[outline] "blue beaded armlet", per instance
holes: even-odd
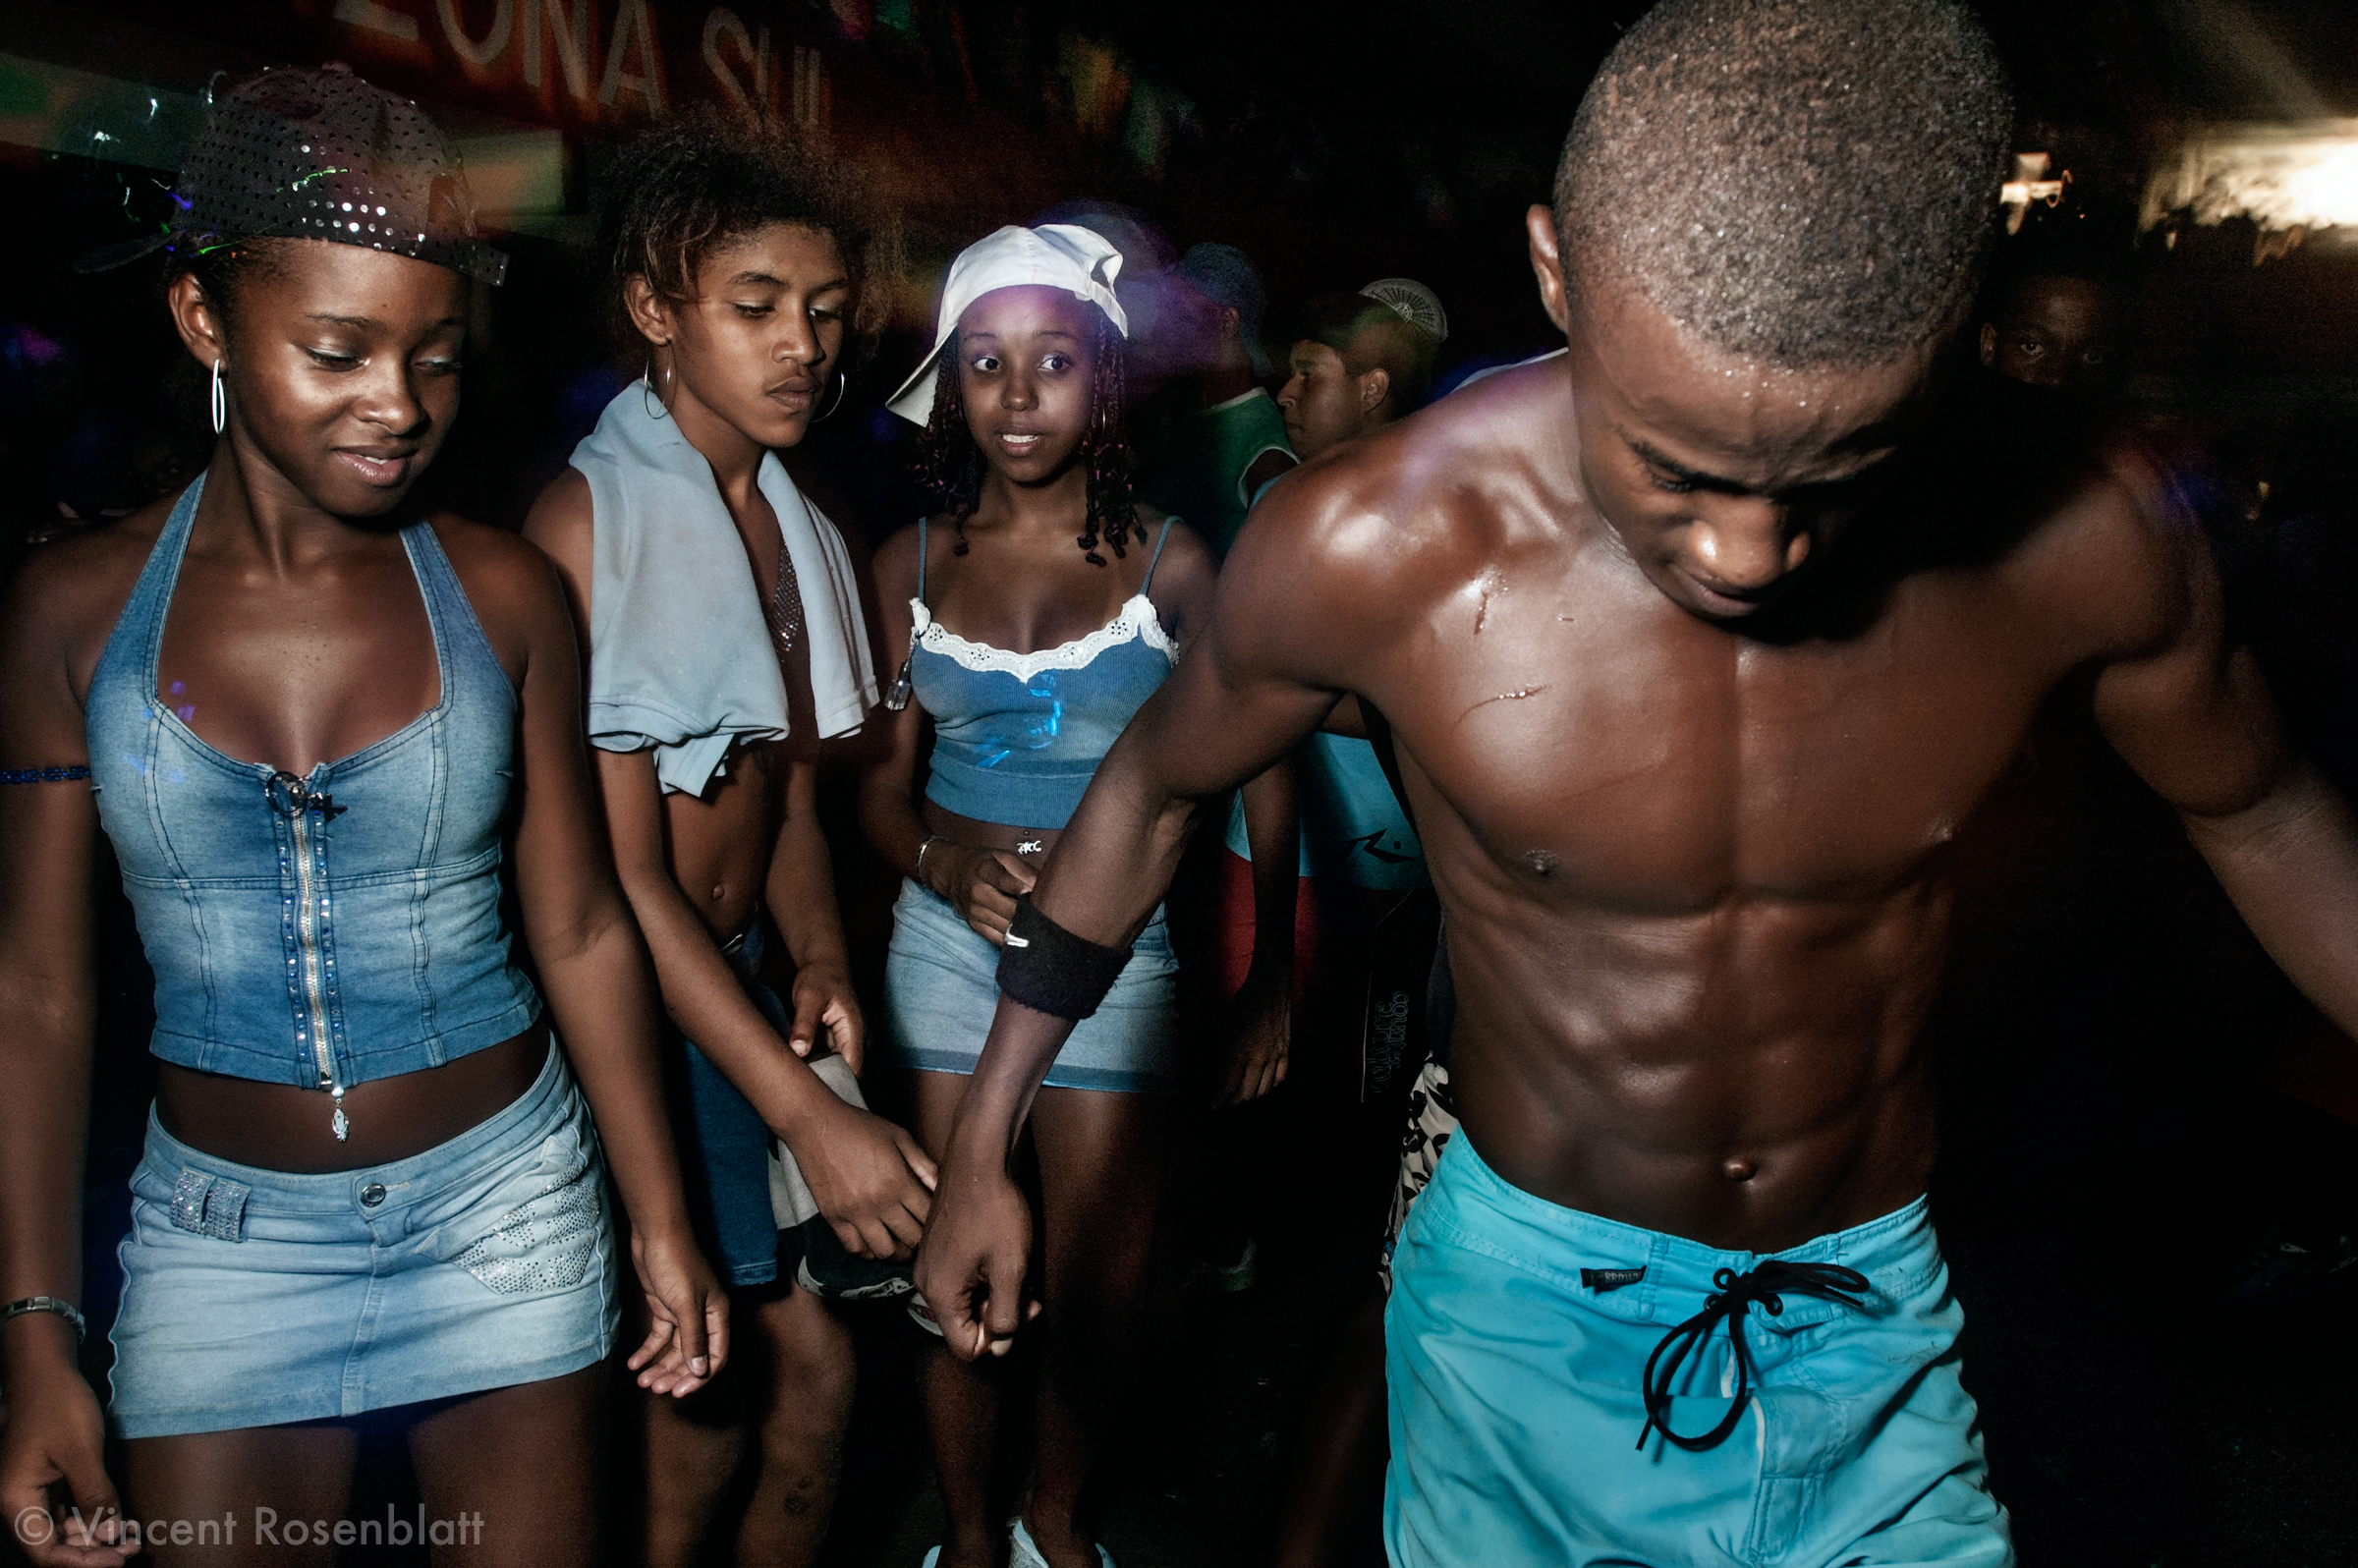
[[[88,779],[92,772],[85,763],[19,769],[0,769],[0,785],[19,785],[48,782],[65,782]]]

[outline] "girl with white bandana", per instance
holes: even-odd
[[[875,563],[887,648],[909,650],[888,701],[889,748],[864,781],[863,814],[872,842],[905,875],[886,973],[886,1032],[916,1083],[917,1126],[929,1150],[946,1145],[998,1000],[994,968],[1016,906],[1108,748],[1206,622],[1215,574],[1209,550],[1193,532],[1133,502],[1121,426],[1126,320],[1112,288],[1123,258],[1103,238],[1076,225],[1003,228],[961,253],[946,279],[933,351],[888,407],[926,428],[922,460],[941,510],[886,541]],[[1032,1110],[1049,1332],[1039,1361],[964,1363],[937,1347],[920,1372],[950,1531],[926,1562],[939,1568],[1094,1568],[1103,1559],[1082,1513],[1088,1481],[1118,1422],[1119,1390],[1137,1362],[1139,1311],[1154,1230],[1178,1055],[1175,963],[1159,915],[1147,929],[1104,1005],[1076,1031]],[[1037,1378],[1037,1423],[1027,1494],[1012,1530],[990,1489],[1001,1401],[1012,1375]],[[929,753],[928,778],[920,797],[917,765]]]

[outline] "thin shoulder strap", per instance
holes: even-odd
[[[1174,517],[1166,517],[1146,576],[1141,585],[1139,591],[1143,594],[1150,591],[1152,578],[1172,526],[1178,520]]]
[[[918,572],[917,598],[922,605],[926,602],[926,576],[928,551],[927,544],[927,519],[921,517],[919,521],[920,544],[920,556]]]
[[[149,693],[153,693],[169,605],[193,532],[195,517],[207,477],[201,471],[174,505],[126,604],[101,658],[102,667],[112,654],[116,641],[128,632],[140,641],[125,649],[127,655],[143,646],[145,665],[140,675]]]
[[[442,679],[444,708],[455,706],[453,699],[462,695],[469,665],[485,674],[498,667],[498,655],[433,525],[422,517],[403,529],[400,533],[426,607]],[[488,685],[501,691],[512,691],[503,675]]]

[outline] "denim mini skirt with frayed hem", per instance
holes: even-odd
[[[885,979],[885,1021],[889,1039],[902,1065],[927,1071],[972,1074],[989,1030],[999,996],[996,975],[1000,948],[973,930],[950,904],[906,878],[896,906]],[[1049,1087],[1131,1092],[1175,1088],[1180,1066],[1177,1019],[1177,965],[1160,908],[1134,944],[1133,955],[1094,1016],[1077,1024],[1043,1081]]]
[[[174,1139],[151,1113],[143,1159],[133,1179],[133,1225],[119,1252],[127,1282],[115,1329],[110,1428],[125,1438],[220,1431],[338,1417],[557,1377],[603,1360],[618,1328],[618,1268],[601,1155],[588,1106],[556,1046],[532,1089],[496,1115],[427,1152],[376,1167],[306,1176],[249,1167],[202,1153]]]

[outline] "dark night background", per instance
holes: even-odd
[[[1965,1376],[1983,1404],[1993,1475],[2031,1566],[2358,1562],[2358,1082],[2344,1041],[2291,992],[2225,904],[2171,818],[2105,753],[2067,695],[1959,850],[1960,950],[1938,1018],[1948,1124],[1934,1195],[1969,1324]],[[1452,0],[1426,3],[956,4],[949,0],[746,1],[720,53],[740,83],[752,78],[736,37],[772,39],[759,96],[837,147],[902,209],[909,262],[880,357],[794,461],[848,532],[872,544],[915,510],[902,434],[876,406],[914,355],[941,267],[971,238],[1076,197],[1129,204],[1180,249],[1206,239],[1241,245],[1264,270],[1274,326],[1306,297],[1399,273],[1432,285],[1453,323],[1445,363],[1463,369],[1547,347],[1520,233],[1589,74],[1641,5]],[[80,275],[70,261],[146,222],[201,86],[214,73],[334,58],[418,96],[460,137],[530,148],[536,196],[493,216],[514,258],[506,288],[482,292],[464,417],[429,480],[432,502],[513,526],[618,383],[592,237],[611,148],[649,117],[645,93],[602,105],[522,81],[516,41],[485,66],[460,59],[428,0],[379,7],[418,24],[414,44],[341,20],[352,0],[215,5],[118,0],[78,9],[18,0],[0,22],[0,564],[43,534],[177,490],[204,460],[201,382],[170,340],[150,269]],[[1981,6],[2017,79],[2023,150],[2049,150],[2073,183],[2007,243],[2099,257],[2128,302],[2119,421],[2174,461],[2214,536],[2236,614],[2312,752],[2358,787],[2358,244],[2328,228],[2269,260],[2249,223],[2136,225],[2146,176],[2197,124],[2358,117],[2358,7],[2272,0],[1999,0]],[[1111,1505],[1105,1540],[1129,1568],[1259,1559],[1294,1414],[1372,1264],[1396,1120],[1313,1070],[1291,1087],[1298,1140],[1268,1190],[1260,1288],[1231,1298],[1169,1290],[1169,1328]],[[913,1568],[935,1529],[904,1322],[888,1311],[862,1318],[864,1395],[829,1561]],[[88,1302],[111,1311],[113,1238],[143,1107],[145,975],[116,903],[90,1190]],[[670,110],[725,94],[704,55],[717,7],[657,0],[648,9]],[[838,838],[847,914],[876,979],[890,890],[845,812]],[[397,1446],[383,1444],[354,1511],[405,1485]],[[478,42],[497,27],[492,0],[453,12]],[[588,0],[605,29],[618,0]]]

